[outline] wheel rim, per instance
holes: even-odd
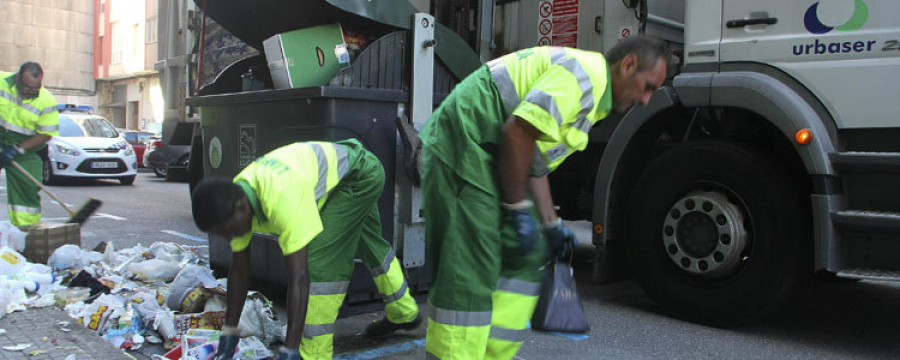
[[[674,264],[691,275],[709,278],[721,278],[731,275],[745,259],[745,251],[749,242],[747,232],[744,226],[746,217],[740,207],[731,202],[723,193],[712,191],[689,193],[674,203],[666,215],[662,230],[662,240],[667,254]]]

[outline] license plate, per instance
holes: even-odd
[[[118,163],[116,162],[93,162],[91,165],[92,168],[116,168],[118,167]]]

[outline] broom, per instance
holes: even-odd
[[[12,165],[22,173],[36,185],[45,193],[55,200],[58,203],[69,213],[71,217],[66,223],[76,223],[82,226],[92,214],[97,211],[102,204],[102,202],[96,199],[90,198],[77,212],[70,210],[66,204],[50,192],[37,180],[16,162],[14,161],[10,161]]]

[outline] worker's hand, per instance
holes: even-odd
[[[298,350],[299,349],[291,349],[281,346],[278,352],[277,360],[300,360],[302,359]]]
[[[24,149],[16,145],[5,147],[0,151],[0,167],[5,167],[9,165],[16,157],[25,153]]]
[[[574,248],[576,238],[574,233],[566,226],[562,223],[561,219],[557,219],[558,222],[545,226],[544,231],[545,236],[547,239],[551,250],[551,254],[555,257],[564,255]]]
[[[503,204],[507,220],[514,225],[519,243],[520,252],[524,255],[531,253],[536,247],[539,237],[539,228],[531,213],[533,203],[527,199],[515,204]]]
[[[239,333],[236,327],[226,325],[223,329],[222,334],[219,339],[217,350],[213,360],[230,360],[234,357],[237,345],[240,339]]]

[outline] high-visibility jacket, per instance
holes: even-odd
[[[487,64],[505,108],[504,118],[514,114],[528,122],[540,132],[537,142],[536,154],[531,169],[532,176],[544,175],[557,168],[572,152],[584,150],[588,142],[588,133],[593,125],[608,115],[612,105],[611,84],[606,60],[600,53],[560,47],[537,47],[518,51],[491,61]]]
[[[57,102],[51,93],[42,86],[38,96],[32,99],[25,99],[20,96],[16,84],[16,75],[12,73],[0,72],[0,127],[4,128],[2,141],[4,145],[11,145],[25,140],[38,133],[57,137],[59,129]]]
[[[249,199],[253,210],[252,232],[232,239],[231,246],[234,252],[243,251],[249,244],[253,232],[278,235],[280,246],[284,255],[289,255],[303,248],[323,230],[323,226],[319,211],[325,203],[329,192],[336,187],[350,169],[350,158],[347,151],[364,151],[361,146],[345,146],[340,143],[314,142],[304,142],[291,144],[277,149],[254,161],[244,169],[234,178],[234,182],[242,188]],[[357,140],[345,140],[357,144]]]

